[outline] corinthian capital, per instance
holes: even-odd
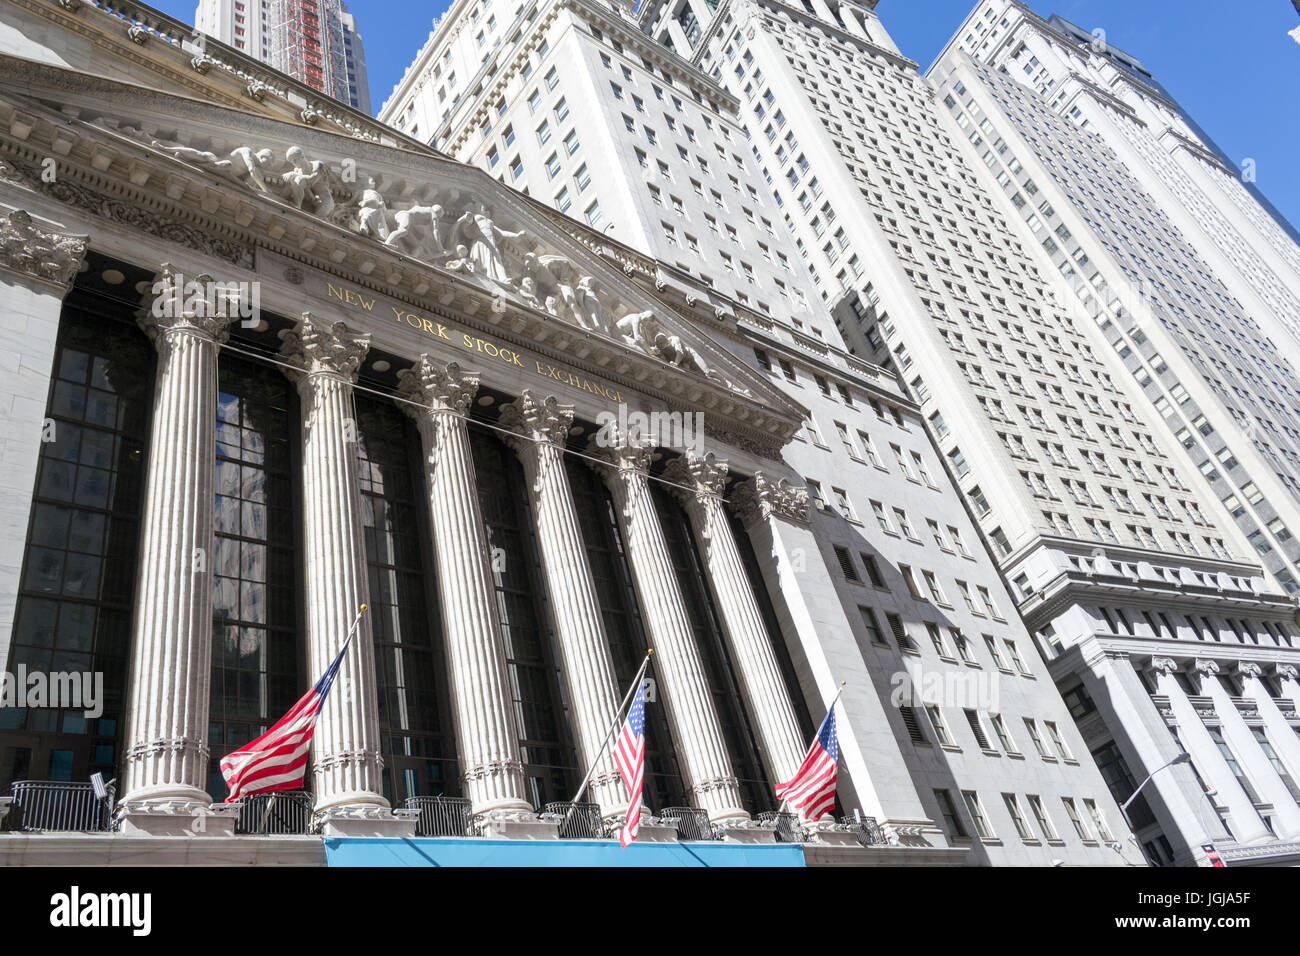
[[[565,445],[574,414],[574,406],[561,404],[553,395],[543,399],[530,390],[525,390],[516,400],[503,406],[501,410],[500,424],[531,442],[547,442],[561,447]]]
[[[479,375],[464,371],[456,362],[444,364],[431,359],[427,354],[422,354],[411,368],[398,373],[400,395],[417,403],[432,411],[449,411],[464,415],[479,387]],[[408,413],[418,418],[418,411],[408,408]]]
[[[809,498],[807,488],[793,485],[788,479],[773,480],[761,472],[756,472],[752,478],[737,485],[733,492],[732,501],[738,516],[746,526],[776,517],[807,524]]]
[[[366,334],[359,335],[351,333],[343,322],[328,323],[309,312],[303,312],[293,330],[281,333],[282,343],[281,356],[303,376],[324,374],[342,377],[355,382],[356,371],[369,348],[370,336]]]
[[[225,286],[215,281],[211,275],[202,274],[187,278],[183,272],[169,263],[162,263],[142,310],[137,313],[137,322],[153,342],[157,342],[161,336],[171,332],[198,332],[223,343],[227,339],[230,322],[238,312],[238,304],[231,305]]]
[[[37,225],[26,211],[16,210],[5,216],[0,216],[0,265],[10,270],[64,286],[69,285],[82,265],[88,245],[88,237],[68,235],[44,229]]]
[[[688,498],[721,497],[724,491],[729,470],[727,462],[710,452],[702,456],[687,453],[669,462],[664,471],[664,477],[680,487],[673,490],[681,497]]]

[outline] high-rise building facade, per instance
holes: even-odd
[[[1260,554],[1216,500],[1208,473],[1194,468],[1109,348],[1054,289],[1055,279],[1024,245],[1018,228],[976,170],[981,158],[966,151],[967,133],[893,44],[870,6],[850,3],[682,3],[644,6],[641,24],[737,94],[763,180],[772,184],[821,297],[832,307],[846,342],[856,353],[893,366],[921,408],[944,457],[1077,716],[1118,797],[1180,752],[1167,729],[1134,747],[1153,711],[1135,669],[1150,662],[1111,643],[1127,634],[1234,643],[1225,665],[1269,647],[1267,668],[1293,668],[1295,604],[1258,564]],[[1176,763],[1151,781],[1153,814],[1137,822],[1151,859],[1183,862],[1203,857],[1202,844],[1229,840],[1272,848],[1249,852],[1282,860],[1294,854],[1294,799],[1281,799],[1288,776],[1274,768],[1263,743],[1250,739],[1250,757],[1273,796],[1251,802],[1235,776],[1226,778],[1239,798],[1234,831],[1219,822],[1192,767]],[[1274,378],[1285,379],[1286,371],[1262,342],[1256,355]],[[828,229],[822,205],[828,198],[839,220]],[[1272,685],[1286,714],[1294,709],[1278,684]],[[1138,717],[1127,711],[1126,697],[1144,705]],[[1101,734],[1087,716],[1105,711]],[[1264,390],[1270,401],[1283,403],[1286,394]],[[1279,747],[1290,750],[1294,738],[1276,738]],[[803,144],[792,154],[787,136]]]
[[[380,117],[552,207],[656,258],[664,286],[710,296],[715,307],[738,318],[728,346],[809,411],[802,431],[782,455],[810,490],[816,566],[780,579],[781,600],[819,609],[817,635],[805,634],[794,657],[806,660],[809,709],[825,706],[825,671],[851,683],[843,718],[853,762],[861,760],[870,782],[854,777],[860,800],[892,820],[933,820],[953,844],[970,845],[977,859],[995,863],[1063,860],[1070,834],[1097,833],[1098,802],[1074,792],[1097,771],[1086,755],[1081,758],[1057,690],[1031,676],[1040,662],[1023,653],[1027,634],[1009,610],[1012,599],[928,439],[915,403],[905,400],[890,376],[849,352],[808,270],[802,239],[789,228],[788,203],[803,202],[818,216],[817,233],[841,237],[850,218],[809,168],[812,149],[784,130],[776,148],[808,183],[797,197],[779,191],[753,148],[738,94],[644,31],[644,21],[623,5],[579,2],[528,4],[504,20],[493,3],[453,4],[381,111]],[[790,539],[773,543],[783,564],[800,565],[813,549]],[[1090,864],[1122,862],[1108,850],[1085,855]],[[864,275],[865,260],[846,251],[843,265]],[[926,682],[965,690],[927,696]],[[884,719],[891,735],[877,735]]]
[[[345,4],[340,4],[348,92],[347,101],[354,107],[367,114],[372,112],[366,67],[364,47],[355,16],[350,12]]]
[[[195,13],[195,28],[263,61],[315,89],[369,113],[369,94],[362,48],[355,20],[340,0],[200,0]]]

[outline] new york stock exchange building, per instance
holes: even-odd
[[[756,345],[781,353],[775,332],[707,287],[225,47],[202,46],[176,22],[139,6],[4,0],[0,77],[0,398],[5,408],[0,535],[0,656],[8,673],[102,674],[100,700],[0,708],[0,792],[10,813],[0,844],[5,863],[104,861],[128,851],[135,862],[323,862],[322,844],[369,862],[367,846],[416,835],[462,848],[497,838],[536,854],[581,846],[618,853],[607,828],[627,811],[627,793],[605,745],[624,693],[651,647],[642,852],[696,838],[719,854],[799,853],[799,861],[959,864],[990,859],[944,826],[963,784],[913,766],[907,721],[887,700],[888,673],[870,662],[843,564],[848,551],[821,540],[801,472],[789,459],[806,409],[751,363]],[[331,664],[360,606],[368,606],[316,728],[304,791],[248,809],[227,803],[219,759],[268,730]],[[838,807],[819,823],[784,833],[772,785],[792,777],[843,681]],[[10,787],[66,784],[57,812],[90,814],[77,834],[23,832]],[[920,419],[886,373],[822,355],[867,406],[883,400],[922,449]],[[1041,788],[1089,799],[1122,831],[1106,785],[1085,754]],[[1022,626],[1023,672],[1056,694]],[[1119,851],[1101,841],[1076,846],[1082,862],[1120,863]],[[643,421],[673,425],[679,441],[646,440]],[[88,792],[93,774],[114,782],[107,799]],[[592,768],[580,807],[566,805]],[[1057,697],[1062,733],[1075,733]]]

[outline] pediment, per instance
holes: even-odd
[[[634,277],[631,265],[619,269],[595,251],[600,236],[578,242],[574,222],[501,184],[481,170],[442,157],[345,136],[105,78],[80,75],[51,66],[0,55],[0,125],[35,135],[41,119],[50,126],[43,133],[69,162],[84,156],[101,179],[119,171],[134,190],[151,190],[180,204],[197,201],[204,213],[272,251],[317,252],[330,263],[413,288],[418,294],[450,283],[479,290],[497,313],[531,316],[552,326],[555,334],[623,353],[655,373],[668,392],[720,411],[727,408],[783,444],[802,418],[802,409]]]

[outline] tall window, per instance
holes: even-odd
[[[756,735],[744,710],[732,664],[726,650],[716,612],[708,590],[704,571],[685,513],[655,481],[652,493],[709,685],[734,774],[738,778],[746,810],[752,813],[774,808],[772,788],[766,778],[755,748]]]
[[[459,781],[440,637],[437,600],[429,590],[431,578],[424,570],[432,564],[419,530],[428,527],[417,463],[420,440],[411,422],[391,403],[358,396],[356,400],[359,469],[378,689],[378,709],[384,761],[383,795],[396,806],[409,797],[459,793]]]
[[[120,739],[137,560],[137,542],[154,378],[154,349],[130,318],[131,310],[79,288],[70,295],[63,310],[46,409],[48,439],[41,446],[9,660],[2,669],[15,674],[20,666],[31,672],[102,672],[104,707],[98,718],[85,718],[83,708],[0,708],[0,793],[20,779],[83,780],[94,771],[117,777]],[[7,489],[10,494],[26,493],[27,489]]]
[[[626,693],[646,653],[648,643],[637,605],[631,574],[610,495],[600,478],[587,465],[569,458],[566,466],[610,647],[619,693]],[[683,806],[688,804],[661,693],[657,700],[646,703],[646,766],[645,799],[652,812],[668,806]]]
[[[567,717],[559,683],[530,509],[522,469],[512,452],[490,433],[473,428],[471,440],[479,496],[485,522],[504,636],[525,774],[530,796],[536,809],[551,801],[570,800],[580,779],[576,754],[567,729]]]
[[[300,590],[295,528],[296,462],[297,406],[291,385],[279,368],[221,357],[217,420],[214,582],[213,603],[213,665],[211,685],[209,792],[219,800],[228,792],[219,770],[220,758],[267,730],[304,692],[303,650],[298,612]]]

